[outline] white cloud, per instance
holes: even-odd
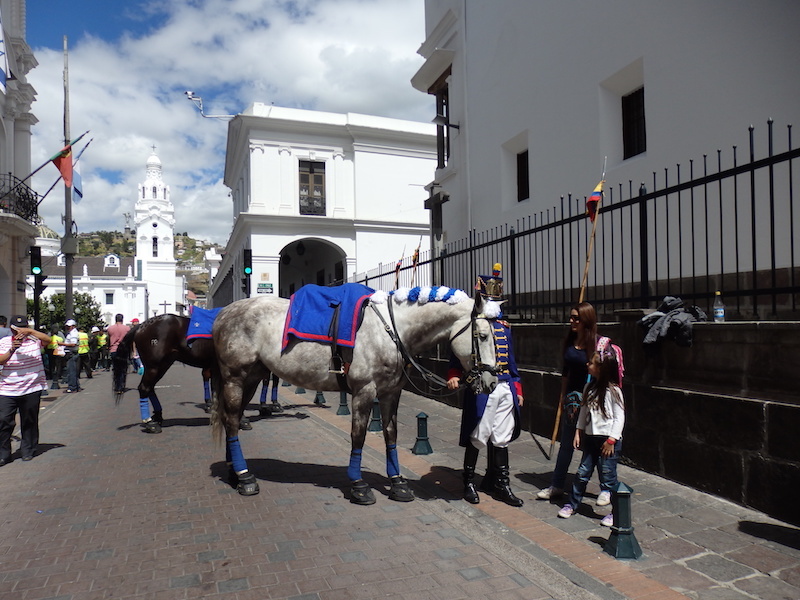
[[[202,118],[182,92],[190,89],[203,98],[206,114],[238,114],[253,102],[428,121],[433,110],[431,98],[414,90],[408,82],[423,61],[415,52],[425,35],[423,0],[175,0],[149,4],[151,28],[143,35],[127,35],[113,44],[89,35],[70,41],[69,59],[70,117],[72,138],[88,129],[94,141],[82,160],[85,199],[72,210],[80,231],[124,228],[124,212],[132,212],[138,184],[142,182],[151,146],[155,144],[176,211],[176,230],[224,244],[232,227],[232,209],[227,189],[222,183],[227,121]],[[59,51],[33,48],[39,64],[27,77],[39,94],[32,110],[40,121],[34,128],[33,163],[39,165],[62,146],[63,138],[63,54]],[[47,223],[58,231],[64,210],[62,186],[57,187],[39,208]],[[34,180],[33,189],[46,190],[58,174],[54,167],[46,167]]]

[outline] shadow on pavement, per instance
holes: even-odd
[[[800,550],[800,529],[794,528],[789,526],[779,525],[749,521],[739,521],[739,531],[755,537],[775,542],[784,546]]]

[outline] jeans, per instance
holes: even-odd
[[[608,436],[592,436],[586,435],[582,437],[583,455],[578,470],[575,476],[569,500],[569,504],[576,510],[582,501],[587,485],[596,467],[597,467],[601,490],[611,492],[617,487],[617,465],[621,449],[621,440],[617,440],[612,455],[604,458],[601,453],[601,449]]]
[[[67,355],[67,384],[68,390],[77,391],[79,386],[78,383],[78,378],[79,356],[77,353],[73,352]]]
[[[574,436],[576,429],[574,424],[570,424],[562,414],[560,437],[560,445],[551,482],[551,487],[564,490],[565,484],[566,476],[570,466],[574,452],[573,443]]]
[[[18,396],[0,396],[0,458],[8,462],[11,456],[11,436],[15,426],[15,415],[19,411],[21,432],[20,453],[22,457],[32,457],[36,451],[39,439],[39,432],[38,417],[40,404],[41,390]]]

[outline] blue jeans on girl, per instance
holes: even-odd
[[[582,440],[583,446],[583,455],[574,480],[568,503],[577,511],[582,500],[588,483],[596,467],[597,467],[601,490],[613,492],[617,484],[617,465],[621,449],[622,440],[617,440],[613,454],[608,457],[601,456],[601,448],[608,436],[594,436],[584,435]]]

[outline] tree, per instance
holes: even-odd
[[[106,325],[101,315],[100,306],[89,293],[74,293],[73,298],[74,318],[80,327],[84,328],[88,333],[92,326],[102,327]],[[65,312],[65,294],[61,293],[49,297],[46,304],[43,298],[40,308],[40,328],[49,332],[52,324],[63,330],[66,319]],[[33,314],[33,300],[27,300],[27,307],[28,314]],[[54,310],[48,310],[51,305]]]

